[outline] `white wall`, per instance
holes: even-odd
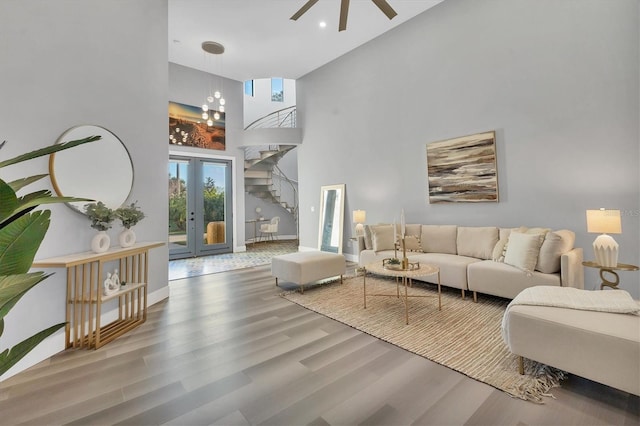
[[[447,0],[404,24],[297,81],[299,127],[304,127],[304,141],[298,152],[301,202],[301,246],[317,247],[318,196],[321,185],[346,183],[346,230],[353,229],[350,219],[353,208],[367,210],[367,223],[390,222],[404,208],[408,222],[463,225],[538,226],[573,229],[577,235],[576,245],[585,249],[585,259],[593,259],[591,244],[596,235],[586,233],[585,209],[603,207],[623,210],[622,235],[614,236],[621,246],[620,262],[640,265],[639,86],[639,25],[637,0]],[[427,203],[426,143],[488,130],[496,130],[500,203],[446,205]],[[640,273],[623,271],[621,286],[640,298]],[[595,270],[585,270],[586,288],[594,288],[599,281]],[[356,252],[345,237],[345,252]]]
[[[6,158],[52,144],[66,129],[79,124],[96,124],[107,128],[120,137],[129,151],[134,164],[135,179],[130,201],[136,200],[148,217],[134,227],[139,241],[166,241],[167,237],[167,64],[167,0],[110,1],[88,0],[3,0],[0,6],[0,139],[8,141],[0,156]],[[56,323],[63,322],[65,317],[65,269],[55,269],[55,274],[27,293],[7,316],[0,348],[4,349]],[[51,225],[36,259],[90,250],[90,238],[95,234],[87,218],[62,205],[51,206],[52,214]],[[167,246],[150,251],[149,293],[160,292],[168,288]],[[8,376],[64,348],[64,335],[59,332],[40,345],[26,360],[3,377]],[[47,157],[0,170],[0,176],[5,180],[47,172]],[[49,180],[30,185],[29,191],[51,187]],[[115,244],[120,228],[116,225],[109,233]]]
[[[234,251],[244,251],[245,232],[244,219],[244,151],[239,148],[242,144],[242,135],[243,87],[241,82],[224,78],[223,84],[226,103],[225,108],[225,138],[226,146],[224,151],[187,147],[171,146],[171,151],[179,151],[186,155],[205,156],[213,158],[233,159],[235,170],[233,170],[234,188],[234,230],[233,239]],[[169,63],[169,100],[193,106],[203,105],[210,84],[212,75],[204,72],[173,63]],[[221,77],[215,76],[216,81]]]

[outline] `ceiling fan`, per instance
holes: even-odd
[[[393,8],[389,4],[386,0],[370,0],[390,19],[394,18],[397,14]],[[348,12],[350,0],[342,0],[341,4],[339,26],[339,31],[343,31],[346,30]],[[317,0],[309,0],[289,19],[296,20],[302,16],[309,9],[319,1]]]

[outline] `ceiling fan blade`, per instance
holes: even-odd
[[[372,0],[385,15],[390,19],[394,18],[397,14],[397,12],[391,7],[387,1],[388,0]]]
[[[310,0],[300,8],[290,19],[292,20],[296,20],[299,18],[319,0]]]
[[[349,5],[349,0],[342,0],[341,3],[340,15],[339,24],[339,31],[343,31],[346,30]]]

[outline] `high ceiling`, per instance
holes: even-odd
[[[346,53],[444,0],[387,0],[399,15],[390,21],[371,0],[350,0],[347,31],[338,32],[338,24],[341,0],[320,0],[295,22],[291,18],[308,0],[169,0],[168,55],[171,62],[241,81],[252,79],[276,77],[296,79]],[[225,52],[221,55],[206,54],[201,48],[202,41],[215,41],[225,46]],[[321,20],[327,23],[325,28],[320,27]]]

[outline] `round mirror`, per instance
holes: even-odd
[[[71,128],[63,133],[57,140],[57,144],[96,135],[102,136],[100,140],[81,145],[55,153],[50,155],[49,168],[52,184],[57,195],[87,198],[102,202],[107,206],[113,209],[120,207],[127,199],[131,191],[133,183],[133,166],[129,153],[120,139],[110,131],[100,126],[88,125],[83,125]],[[87,202],[66,203],[73,209],[84,214],[84,206]]]

